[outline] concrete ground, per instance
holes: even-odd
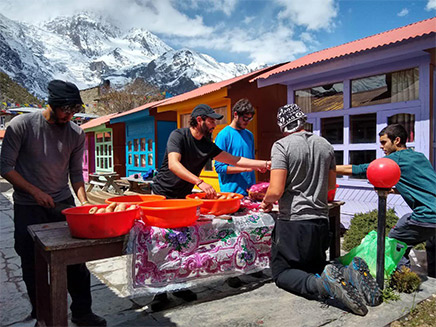
[[[436,279],[424,278],[420,291],[414,294],[401,294],[401,300],[394,302],[384,303],[377,307],[369,308],[369,313],[364,317],[356,316],[336,306],[333,302],[328,305],[315,301],[310,301],[277,288],[269,277],[269,271],[264,271],[265,277],[242,276],[243,286],[234,289],[228,285],[225,278],[219,279],[204,287],[193,289],[198,295],[198,301],[188,303],[171,296],[171,307],[161,312],[152,312],[148,306],[153,297],[130,297],[126,288],[127,264],[128,256],[89,262],[88,266],[93,275],[92,282],[93,308],[94,312],[104,317],[110,326],[206,326],[210,327],[219,326],[352,326],[385,326],[410,312],[419,302],[436,294]],[[20,260],[14,250],[12,202],[12,190],[10,184],[0,177],[0,286],[0,326],[35,326],[35,320],[29,319],[30,306],[26,293],[26,289],[21,277]],[[69,326],[76,326],[70,321]]]

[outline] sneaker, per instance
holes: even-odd
[[[355,287],[347,282],[345,280],[341,272],[339,267],[331,264],[328,264],[321,275],[316,277],[317,285],[321,296],[329,296],[338,300],[345,306],[351,310],[354,313],[358,315],[365,316],[368,311],[359,293]]]
[[[364,299],[367,305],[372,306],[376,306],[380,304],[382,300],[381,292],[375,280],[371,275],[367,264],[362,258],[358,257],[354,257],[351,263],[346,267],[342,268],[342,272],[346,281],[353,285],[359,292]]]
[[[107,324],[105,319],[91,312],[91,313],[86,314],[81,316],[77,316],[73,315],[71,321],[77,325],[80,326],[106,326]]]

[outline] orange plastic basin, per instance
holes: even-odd
[[[127,205],[138,204],[143,203],[141,202],[156,201],[166,200],[165,196],[159,195],[146,194],[142,195],[135,195],[121,196],[109,198],[104,201],[109,204],[116,202],[114,203],[123,203]]]
[[[142,219],[147,225],[165,228],[171,228],[184,227],[192,225],[195,223],[200,213],[200,207],[203,202],[199,200],[169,199],[170,200],[148,202],[139,204],[142,210]]]
[[[231,193],[235,195],[232,199],[220,199],[222,200],[214,199],[206,199],[206,193],[196,193],[194,194],[190,194],[185,197],[188,199],[195,199],[197,196],[203,203],[201,207],[201,214],[210,214],[218,216],[218,215],[229,214],[233,213],[239,210],[240,206],[240,201],[243,197],[243,195],[237,193]],[[226,195],[227,197],[230,193],[224,192],[220,192],[221,195]]]
[[[139,206],[132,210],[108,213],[99,213],[89,214],[89,210],[94,207],[103,208],[107,207],[109,205],[104,204],[100,205],[93,205],[70,208],[64,210],[61,212],[65,215],[72,237],[94,239],[105,238],[109,238],[127,234],[133,226],[134,220],[139,218],[140,214],[140,210]]]

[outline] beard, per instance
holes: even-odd
[[[212,139],[212,134],[209,128],[207,127],[205,122],[202,122],[201,129],[201,131],[204,137],[210,140]]]

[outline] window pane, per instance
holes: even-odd
[[[328,140],[331,144],[342,144],[343,142],[343,117],[334,117],[330,118],[322,118],[321,121],[321,136],[322,136]]]
[[[376,114],[357,115],[350,116],[350,143],[376,143]]]
[[[148,151],[152,151],[153,149],[153,143],[152,139],[149,139],[148,142]]]
[[[128,141],[128,151],[131,152],[132,150],[132,141]]]
[[[106,158],[104,158],[104,162],[105,164],[104,168],[107,169],[108,167],[108,159]]]
[[[374,160],[376,159],[376,150],[364,150],[362,151],[358,150],[354,150],[349,152],[350,154],[349,163],[355,165],[369,163]]]
[[[145,151],[146,147],[146,142],[145,138],[141,138],[141,145],[140,149],[141,151]]]
[[[141,160],[141,167],[146,167],[146,164],[145,155],[141,154],[140,156]]]
[[[135,167],[139,167],[139,159],[138,155],[134,155],[134,165]]]
[[[103,142],[103,133],[97,133],[96,136],[96,142],[99,143]]]
[[[131,165],[132,163],[132,156],[130,153],[128,156],[128,164]]]
[[[109,157],[109,168],[112,168],[112,157]]]
[[[108,155],[108,146],[106,143],[104,146],[104,154],[107,155]]]
[[[111,140],[111,132],[105,132],[104,135],[105,142],[110,142]]]
[[[150,153],[148,155],[148,165],[151,166],[153,165],[153,155],[154,154]]]
[[[416,68],[372,76],[354,80],[351,83],[352,90],[351,101],[351,106],[355,107],[379,104],[386,103],[390,103],[415,100],[419,98],[419,70],[416,66]]]
[[[216,120],[216,124],[218,125],[223,124],[227,124],[227,107],[220,107],[218,108],[213,108],[216,113],[222,115],[223,115],[223,119],[219,120]]]
[[[406,130],[408,134],[408,137],[407,142],[414,142],[414,136],[415,132],[414,131],[415,119],[415,115],[413,114],[398,114],[388,118],[388,125],[393,124],[401,124]]]
[[[334,151],[335,158],[336,164],[337,165],[343,165],[343,159],[344,155],[343,151]],[[342,175],[337,175],[337,178],[344,176]]]
[[[108,148],[109,153],[107,154],[112,155],[112,147],[110,144]]]
[[[99,147],[96,147],[96,154],[98,157],[100,153],[99,152]]]
[[[299,90],[295,91],[295,101],[305,113],[338,110],[343,108],[343,83],[331,83],[333,84],[328,84],[311,88]]]
[[[134,139],[134,151],[138,151],[139,147],[139,139]]]

